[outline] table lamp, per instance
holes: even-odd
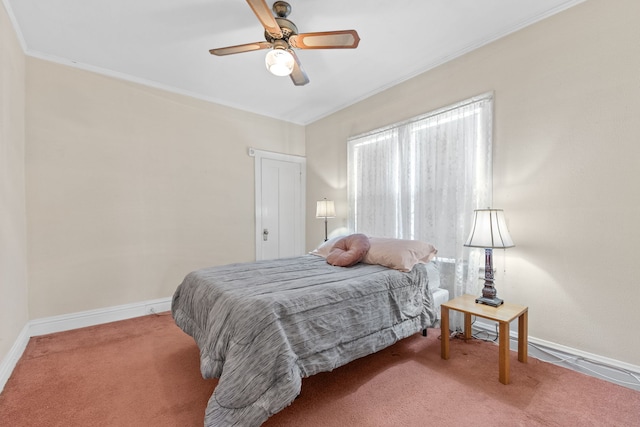
[[[336,216],[335,209],[334,201],[330,201],[325,198],[321,201],[317,201],[316,218],[324,218],[325,233],[325,237],[324,241],[328,241],[327,226],[327,218],[333,218]]]
[[[503,304],[503,300],[497,297],[497,292],[494,286],[494,279],[492,257],[492,250],[495,248],[509,248],[515,246],[507,228],[503,210],[487,208],[475,210],[470,234],[464,246],[468,247],[485,249],[485,281],[482,293],[482,297],[475,299],[476,303],[481,303],[496,307]]]

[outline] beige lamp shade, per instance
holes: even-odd
[[[334,201],[323,199],[325,200],[317,201],[316,218],[333,218],[336,216],[335,207]]]
[[[479,248],[509,248],[515,246],[507,228],[503,210],[499,209],[479,209],[474,211],[474,217],[472,223],[471,233],[463,246]]]

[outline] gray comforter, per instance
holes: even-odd
[[[177,325],[194,338],[200,350],[201,373],[204,378],[220,378],[208,404],[205,415],[205,426],[258,426],[291,403],[300,392],[302,378],[324,371],[330,371],[353,360],[380,350],[431,325],[436,320],[425,265],[419,264],[411,272],[405,273],[375,265],[360,264],[347,268],[331,266],[318,256],[306,255],[300,257],[206,268],[188,274],[173,296],[172,313]]]

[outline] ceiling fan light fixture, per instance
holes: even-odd
[[[266,68],[273,74],[277,76],[287,76],[291,74],[293,70],[295,62],[293,55],[285,49],[275,48],[268,52],[265,59]]]

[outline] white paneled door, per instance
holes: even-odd
[[[253,150],[255,158],[256,186],[256,260],[271,259],[302,255],[305,247],[304,236],[304,204],[305,170],[306,160],[302,157],[285,155]]]

